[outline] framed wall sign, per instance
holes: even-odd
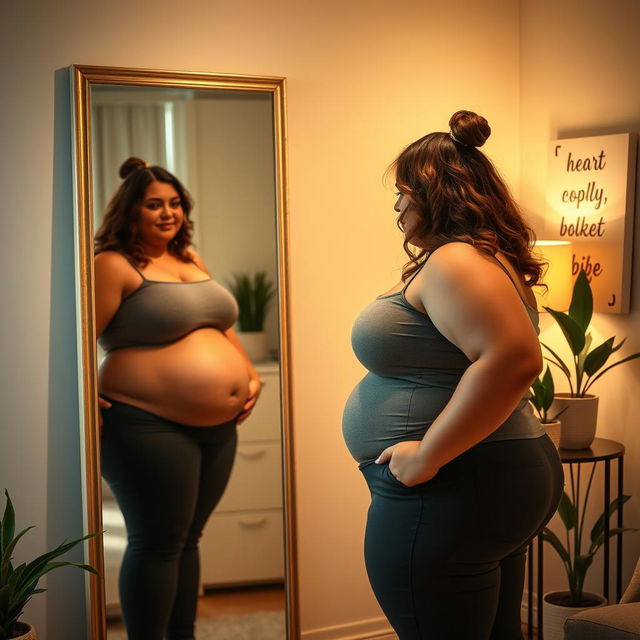
[[[634,220],[637,138],[634,133],[619,134],[554,140],[550,144],[545,237],[571,241],[573,246],[572,275],[577,276],[581,267],[586,271],[594,296],[594,312],[629,313]]]

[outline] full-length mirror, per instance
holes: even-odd
[[[193,615],[198,638],[294,638],[298,636],[288,362],[284,100],[284,79],[78,66],[74,67],[79,282],[83,323],[81,336],[87,529],[105,533],[89,540],[88,559],[103,575],[90,578],[91,638],[194,638]]]

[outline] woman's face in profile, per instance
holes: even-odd
[[[419,238],[415,236],[415,234],[420,222],[420,217],[410,197],[404,193],[398,193],[399,196],[394,206],[394,210],[399,213],[398,221],[405,235],[405,239],[415,246],[420,246]]]
[[[139,209],[138,230],[143,242],[155,245],[168,243],[179,232],[184,220],[184,214],[179,194],[170,183],[155,181],[150,183],[146,189],[144,197]]]

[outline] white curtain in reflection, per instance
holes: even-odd
[[[168,155],[173,155],[173,150],[167,146],[167,132],[172,138],[172,123],[171,104],[162,103],[158,104],[106,104],[94,105],[92,112],[92,133],[94,197],[94,209],[97,225],[109,201],[122,181],[118,174],[119,166],[129,157],[138,156],[153,165],[168,166]]]

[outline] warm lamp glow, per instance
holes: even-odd
[[[548,291],[541,287],[533,287],[537,300],[539,309],[543,311],[544,306],[561,311],[565,311],[569,308],[573,286],[572,267],[572,244],[567,241],[549,241],[541,240],[535,242],[534,253],[549,264],[541,281],[548,286]]]

